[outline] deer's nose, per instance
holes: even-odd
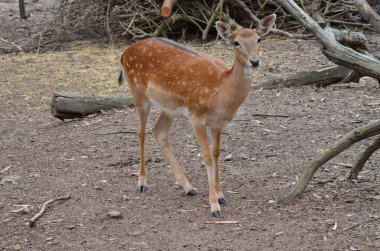
[[[257,60],[249,59],[249,61],[252,67],[256,67],[259,66],[260,62],[260,60]]]

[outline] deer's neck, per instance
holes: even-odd
[[[237,103],[236,105],[240,106],[241,104],[248,95],[251,83],[252,75],[252,68],[247,66],[243,63],[235,59],[234,63],[231,69],[229,70],[227,79],[228,79],[226,86],[227,87],[232,98]],[[238,108],[237,106],[236,109]]]
[[[224,80],[219,92],[216,97],[215,104],[216,105],[223,108],[226,112],[230,113],[234,113],[239,107],[248,95],[250,87],[252,70],[240,63],[235,60],[234,64],[231,69],[225,71]]]

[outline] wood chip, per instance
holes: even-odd
[[[8,166],[1,170],[0,169],[0,173],[4,173],[12,167],[12,165],[8,165]]]

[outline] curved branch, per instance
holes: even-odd
[[[358,158],[356,161],[356,162],[352,168],[348,179],[353,180],[353,179],[357,179],[358,175],[362,169],[363,169],[364,165],[373,153],[380,148],[380,137],[377,137],[365,150]]]
[[[287,196],[280,201],[285,202],[290,201],[294,199],[303,193],[314,174],[318,169],[321,166],[337,155],[345,150],[355,143],[364,139],[380,134],[380,119],[378,119],[355,129],[351,131],[327,149],[321,153],[316,156],[308,165],[304,170],[300,178]]]

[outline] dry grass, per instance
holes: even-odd
[[[21,99],[31,106],[35,106],[39,107],[48,101],[54,91],[61,91],[75,93],[82,95],[114,95],[120,91],[118,88],[117,79],[119,68],[119,56],[122,50],[111,46],[107,47],[100,47],[88,43],[71,45],[65,52],[51,52],[39,54],[32,53],[28,53],[9,55],[1,55],[2,66],[0,70],[0,74],[2,77],[0,81],[2,87],[0,90],[0,95],[6,97],[10,95],[14,97],[5,103],[17,103],[16,99]]]

